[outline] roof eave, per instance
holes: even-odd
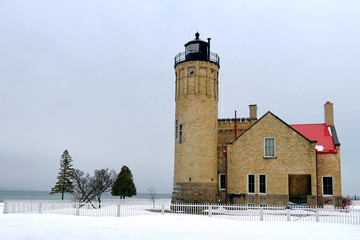
[[[339,152],[336,150],[332,150],[318,151],[316,149],[316,153],[319,154],[336,154]]]
[[[338,138],[335,126],[332,126],[330,127],[332,136],[334,143],[335,146],[339,146],[341,145],[338,139]]]

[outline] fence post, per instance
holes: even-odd
[[[317,206],[316,209],[316,222],[319,222],[319,210]]]
[[[263,221],[263,207],[260,207],[260,221]]]
[[[38,210],[40,215],[42,212],[42,203],[39,203],[38,206],[39,209]]]
[[[209,217],[212,217],[212,205],[209,205]]]
[[[118,203],[117,208],[117,217],[120,217],[120,205]]]
[[[8,205],[7,201],[4,201],[4,203],[3,214],[7,214],[7,205]]]
[[[77,203],[76,206],[76,215],[79,216],[80,214],[80,203]]]
[[[164,204],[162,204],[161,207],[161,214],[164,215]]]
[[[291,221],[291,217],[290,210],[288,207],[287,212],[287,221]]]

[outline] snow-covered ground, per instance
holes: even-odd
[[[75,239],[84,239],[88,240],[95,239],[197,239],[302,239],[360,239],[360,227],[355,225],[317,223],[295,222],[249,222],[225,219],[219,219],[201,216],[175,215],[151,215],[124,217],[87,217],[63,215],[33,214],[2,214],[4,204],[0,204],[0,239],[8,240],[35,239],[50,239],[54,240]]]

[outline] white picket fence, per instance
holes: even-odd
[[[87,204],[79,203],[68,201],[20,201],[14,200],[4,202],[4,214],[17,213],[40,214],[62,214],[82,216],[97,216],[120,217],[138,215],[161,214],[191,214],[202,215],[215,218],[223,218],[247,221],[283,221],[306,222],[313,222],[332,223],[360,225],[360,210],[350,208],[344,209],[309,207],[293,207],[289,208],[285,206],[255,206],[233,205],[218,205],[196,204],[172,204],[170,200],[156,200],[154,203],[148,200],[126,201],[113,200],[103,201],[99,207],[99,203]]]

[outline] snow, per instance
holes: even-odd
[[[2,214],[4,204],[0,204],[0,238],[8,240],[35,239],[50,239],[54,240],[75,239],[84,239],[88,240],[97,239],[168,239],[261,239],[307,239],[311,236],[312,239],[360,239],[360,227],[355,225],[302,222],[252,222],[212,218],[206,216],[186,215],[146,215],[126,217],[87,217],[63,215],[35,214]]]
[[[331,128],[329,126],[328,129],[330,136],[332,136]]]
[[[324,149],[324,147],[320,145],[316,145],[316,150],[319,151],[323,151]]]

